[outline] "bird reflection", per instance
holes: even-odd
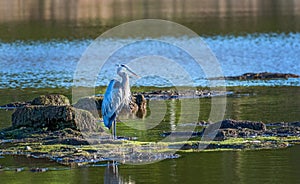
[[[111,162],[113,163],[107,163],[107,165],[105,169],[104,176],[104,184],[131,184],[136,182],[129,177],[130,178],[125,178],[120,175],[118,168],[118,163],[115,161]]]
[[[120,178],[118,170],[118,166],[116,162],[114,160],[112,163],[108,163],[106,169],[105,168],[104,179],[104,184],[116,184],[123,183]]]

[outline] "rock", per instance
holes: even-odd
[[[25,102],[13,102],[5,105],[1,105],[0,108],[0,109],[11,110],[22,107],[26,106],[35,105],[39,105],[50,106],[48,105],[55,106],[70,105],[70,102],[68,98],[63,95],[57,94],[51,94],[47,95],[42,95],[38,97],[37,97],[31,101]]]
[[[289,123],[290,126],[299,127],[300,127],[300,122],[293,122]]]
[[[138,94],[133,96],[132,97],[132,101],[130,103],[130,107],[131,111],[135,113],[137,117],[142,118],[146,115],[147,111],[146,106],[147,103],[145,98],[142,94]]]
[[[68,98],[63,95],[57,94],[52,94],[48,95],[42,95],[32,100],[31,105],[42,105],[46,106],[50,105],[54,106],[53,105],[57,106],[70,105],[70,102]]]
[[[24,168],[16,168],[15,171],[18,172],[24,171]]]
[[[282,79],[295,78],[299,78],[300,76],[295,74],[285,73],[277,73],[264,72],[260,73],[246,73],[242,75],[238,76],[233,76],[225,77],[226,80],[256,80],[273,79]]]
[[[33,149],[29,146],[25,146],[25,150],[27,151],[31,151]]]
[[[273,129],[273,134],[274,132],[276,136],[284,137],[293,136],[299,136],[300,132],[300,127],[295,126],[291,126],[289,127],[279,127],[275,129]]]
[[[44,172],[48,171],[48,168],[31,168],[30,171],[33,172]]]
[[[266,129],[266,125],[264,123],[260,122],[244,121],[240,121],[228,119],[227,120],[223,120],[221,123],[220,129],[224,129],[229,128],[233,129],[246,128],[254,130],[265,131]]]
[[[36,129],[41,129],[45,128],[51,131],[64,129],[69,128],[82,131],[95,130],[97,129],[96,118],[89,112],[81,109],[77,109],[73,107],[69,106],[23,106],[25,107],[17,108],[16,110],[12,115],[12,127],[15,128],[26,127],[30,127]]]
[[[31,105],[31,102],[13,102],[8,104],[2,105],[1,104],[0,109],[8,110],[12,110],[16,108],[21,107],[28,105]]]
[[[139,94],[135,96],[135,101],[134,101],[138,106],[139,110],[145,111],[146,109],[146,100],[142,94]]]
[[[218,130],[217,133],[213,139],[215,141],[222,141],[226,139],[227,138],[226,133],[226,131],[222,130]]]
[[[75,108],[86,110],[92,113],[96,118],[100,116],[101,117],[102,117],[101,112],[101,107],[103,99],[103,97],[87,97],[79,99],[77,103],[75,104],[74,105]]]
[[[44,142],[44,145],[62,144],[71,145],[88,145],[90,144],[87,140],[82,138],[83,139],[79,138],[61,138],[59,139],[54,139],[47,141]]]

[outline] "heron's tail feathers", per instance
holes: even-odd
[[[105,117],[107,116],[103,117],[104,125],[108,128],[110,129],[114,120],[116,119],[116,113],[115,113],[110,117]]]

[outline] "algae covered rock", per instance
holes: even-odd
[[[246,128],[254,130],[264,131],[266,130],[266,126],[265,124],[261,122],[247,121],[240,121],[236,120],[226,119],[221,122],[221,126],[220,129],[224,129],[229,128],[233,129]]]
[[[44,129],[52,131],[65,129],[66,128],[70,128],[75,130],[86,131],[93,131],[98,129],[96,123],[97,119],[88,111],[82,109],[78,109],[71,106],[68,98],[63,95],[57,94],[53,94],[49,95],[42,95],[36,98],[28,105],[22,107],[16,108],[15,112],[12,115],[12,128],[27,127],[37,129]]]
[[[52,94],[48,95],[42,95],[32,100],[31,105],[43,105],[45,106],[50,105],[57,106],[66,105],[70,105],[70,101],[69,100],[66,96],[58,94]]]
[[[51,131],[64,129],[69,128],[76,130],[85,131],[93,131],[98,129],[96,122],[97,121],[91,113],[87,111],[69,106],[24,106],[24,107],[16,109],[12,116],[12,127],[15,128],[24,127],[28,127],[36,129],[42,129],[40,128],[46,129]]]

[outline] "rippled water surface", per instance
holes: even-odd
[[[73,84],[73,76],[77,68],[77,64],[82,55],[92,41],[92,40],[57,41],[53,40],[48,42],[36,41],[19,41],[8,43],[1,42],[0,47],[0,88],[34,88],[57,87],[71,87]],[[235,37],[233,36],[224,36],[204,37],[203,39],[210,48],[217,58],[224,76],[234,76],[249,72],[268,72],[291,73],[300,75],[300,67],[299,63],[300,55],[300,33],[291,34],[261,34]],[[115,73],[115,69],[114,64],[124,62],[125,58],[130,58],[135,57],[136,52],[142,47],[144,53],[152,54],[160,51],[163,47],[168,53],[162,55],[173,61],[183,56],[178,56],[178,52],[174,47],[161,45],[156,42],[148,42],[137,44],[132,46],[106,62],[111,63],[100,71],[96,84],[101,86],[106,85]],[[276,85],[285,86],[300,86],[300,79],[256,81],[227,81],[225,86],[272,86]],[[146,76],[146,79],[142,79],[131,85],[144,86],[166,86],[173,85],[160,78]],[[195,86],[209,86],[204,73],[198,73],[191,76]],[[171,43],[180,42],[188,44],[199,43],[191,38],[172,38],[162,38]],[[122,41],[123,40],[103,40],[108,47]],[[193,62],[191,58],[185,57],[186,61],[181,61],[182,65]],[[173,75],[178,75],[176,68],[172,72]],[[88,78],[89,73],[87,73],[82,78]],[[141,66],[132,66],[138,68]],[[143,77],[143,73],[139,74]],[[82,86],[86,85],[83,82]],[[185,86],[185,83],[180,84]]]
[[[41,94],[61,93],[72,99],[73,76],[80,58],[94,39],[104,32],[122,23],[133,20],[153,18],[174,21],[187,27],[201,36],[218,60],[224,76],[233,76],[251,72],[272,72],[300,74],[300,0],[195,0],[177,1],[165,0],[123,1],[97,0],[90,1],[82,0],[59,1],[47,0],[42,1],[32,0],[0,0],[0,105],[18,101],[28,101]],[[183,153],[180,158],[147,165],[118,165],[118,175],[113,174],[112,169],[101,163],[97,166],[71,169],[46,160],[37,160],[32,158],[9,156],[0,157],[0,183],[108,183],[112,180],[122,183],[299,183],[299,157],[300,147],[296,146],[287,149],[252,151]],[[299,121],[300,93],[300,78],[275,80],[225,81],[225,87],[234,94],[227,97],[225,118],[268,122]],[[161,101],[163,109],[159,110],[163,118],[157,127],[147,131],[139,131],[122,123],[118,124],[118,134],[126,136],[136,136],[140,140],[162,140],[161,133],[172,130],[173,127],[178,125],[178,118],[186,114],[180,114],[182,99]],[[124,58],[132,58],[134,52],[162,53],[168,58],[175,61],[184,56],[176,48],[153,42],[141,42],[137,44],[132,44],[129,49],[119,53],[110,63],[122,63]],[[142,79],[132,80],[132,86],[156,86],[163,87],[173,85],[169,81],[159,77],[141,75]],[[100,72],[96,81],[96,86],[106,86],[111,78],[115,76],[115,66],[106,65]],[[193,85],[205,87],[209,86],[205,72],[199,71],[192,66],[186,65],[192,75]],[[202,98],[200,102],[199,120],[208,120],[211,107],[211,98]],[[11,126],[11,111],[0,110],[0,129]],[[166,41],[197,45],[193,38],[168,36],[161,38]],[[128,38],[102,40],[108,48]],[[32,173],[29,168],[42,167],[50,169],[44,173]],[[169,74],[173,77],[180,73],[173,66],[172,70]],[[191,57],[177,62],[182,64],[189,63]],[[99,87],[95,93],[103,93],[105,88]],[[15,168],[23,168],[23,172],[15,172]],[[192,99],[183,99],[186,104]],[[84,80],[80,85],[85,86]],[[169,52],[162,52],[165,48]],[[136,88],[137,91],[145,88]]]

